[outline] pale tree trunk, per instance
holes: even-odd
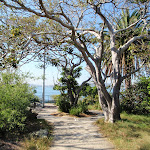
[[[109,122],[113,122],[112,123],[116,121],[116,120],[120,120],[121,119],[120,114],[120,106],[119,97],[121,82],[121,78],[119,64],[120,59],[119,59],[120,57],[116,48],[115,47],[115,37],[113,34],[111,37],[111,45],[110,43],[111,49],[112,58],[113,70],[113,86],[112,101],[111,111],[110,113]]]
[[[117,86],[113,88],[112,100],[112,104],[110,112],[109,121],[110,122],[112,123],[116,121],[116,120],[120,120],[121,119],[120,114],[120,104],[119,99],[120,85],[115,85]]]
[[[112,95],[113,95],[110,101],[110,97],[109,99],[107,98],[111,96],[108,94],[110,93],[105,92],[107,93],[104,93],[100,86],[97,83],[96,85],[98,90],[99,102],[104,114],[105,120],[105,122],[115,123],[114,122],[121,119],[120,116],[120,109],[119,94],[119,90],[120,86],[115,87]]]
[[[115,39],[113,35],[111,38],[112,43],[111,44],[112,59],[113,69],[113,89],[112,98],[106,89],[104,82],[102,79],[101,73],[100,70],[101,70],[100,66],[97,65],[96,74],[97,74],[95,78],[95,83],[97,87],[98,91],[99,101],[103,111],[105,118],[105,122],[114,123],[116,121],[121,119],[120,116],[120,106],[119,97],[121,82],[121,78],[119,64],[119,56],[115,47]],[[93,77],[94,79],[94,76]]]

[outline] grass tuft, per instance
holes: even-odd
[[[48,138],[38,138],[33,137],[29,138],[25,138],[21,145],[22,145],[22,150],[47,150],[50,146],[52,143],[52,139],[47,137]]]

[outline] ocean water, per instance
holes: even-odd
[[[54,95],[58,95],[61,93],[59,91],[55,90],[53,90],[53,86],[45,86],[45,102],[47,102],[53,100],[51,96]],[[43,87],[42,86],[38,86],[34,85],[35,86],[32,85],[33,88],[34,86],[36,91],[35,95],[37,96],[42,100]]]

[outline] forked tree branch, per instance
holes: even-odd
[[[143,35],[139,36],[136,36],[132,38],[122,46],[119,47],[118,50],[120,57],[122,53],[129,48],[129,47],[133,42],[137,40],[144,39],[150,40],[150,35]]]
[[[114,32],[115,34],[119,32],[127,30],[131,28],[141,21],[143,19],[141,18],[135,22],[127,27],[123,29],[117,30]]]

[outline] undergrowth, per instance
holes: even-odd
[[[6,142],[5,146],[3,143],[3,147],[0,147],[0,149],[14,149],[13,147],[13,143],[17,143],[16,144],[19,148],[19,150],[46,150],[51,146],[52,142],[52,138],[53,126],[52,124],[48,122],[43,119],[37,119],[32,116],[25,122],[25,127],[23,131],[15,130],[13,132],[9,133],[5,133],[5,136],[4,136],[0,138],[2,143]],[[49,132],[48,133],[47,137],[41,138],[43,137],[37,137],[32,135],[32,133],[40,130],[41,129],[45,129]],[[9,143],[9,148],[8,148],[7,144],[8,145]]]

